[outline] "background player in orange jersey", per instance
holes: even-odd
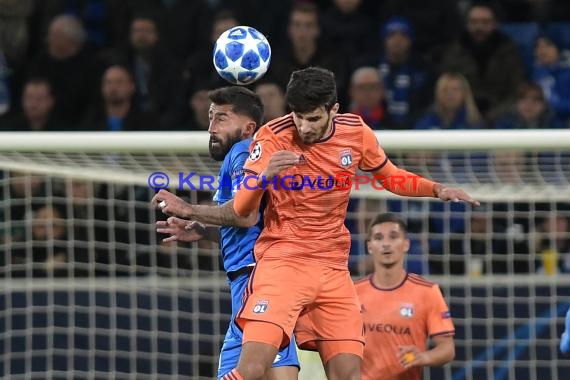
[[[351,235],[344,225],[351,187],[329,185],[329,179],[355,175],[357,169],[368,171],[384,179],[382,184],[390,191],[403,196],[436,197],[445,200],[462,200],[478,205],[477,201],[460,189],[448,188],[398,168],[392,164],[377,141],[374,132],[355,114],[337,114],[339,109],[334,73],[320,68],[306,68],[292,73],[286,92],[286,100],[293,113],[269,122],[256,133],[244,171],[253,178],[254,186],[248,178],[236,194],[233,206],[236,215],[245,216],[258,209],[264,193],[267,201],[264,217],[264,227],[254,248],[257,263],[249,282],[243,304],[236,321],[244,330],[243,347],[237,368],[223,378],[228,380],[259,379],[264,376],[280,348],[290,342],[294,328],[299,348],[318,350],[329,380],[360,379],[360,367],[364,344],[359,302],[347,266]]]
[[[449,310],[438,285],[427,281],[418,275],[407,273],[404,267],[405,256],[410,244],[405,223],[393,214],[380,214],[371,223],[368,233],[367,248],[374,261],[374,273],[356,283],[356,289],[360,300],[366,340],[362,369],[362,380],[421,380],[421,366],[441,366],[451,361],[455,355],[454,340],[454,329]],[[435,346],[427,351],[426,346],[428,336],[433,342]]]

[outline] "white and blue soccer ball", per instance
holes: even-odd
[[[237,26],[229,29],[220,35],[215,44],[213,54],[213,60],[214,66],[220,76],[232,84],[245,85],[252,83],[259,79],[267,72],[271,59],[271,47],[266,37],[254,28],[247,26]]]

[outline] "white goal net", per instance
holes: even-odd
[[[219,259],[218,246],[208,243],[165,245],[154,231],[155,220],[165,218],[148,204],[157,187],[165,186],[194,203],[210,203],[219,164],[208,157],[206,133],[5,133],[0,136],[0,306],[0,377],[14,379],[50,378],[65,379],[207,379],[215,376],[220,345],[228,322],[230,309],[229,294]],[[483,203],[479,208],[433,200],[398,198],[385,191],[375,189],[362,177],[355,185],[346,223],[353,236],[349,267],[356,278],[369,272],[364,245],[367,224],[378,212],[397,212],[407,221],[412,241],[407,267],[441,284],[457,328],[455,361],[450,365],[424,371],[427,379],[568,379],[570,371],[570,358],[560,354],[557,347],[565,311],[570,305],[570,131],[465,131],[377,132],[379,141],[396,164],[420,175],[463,187]],[[300,377],[314,380],[309,361]]]

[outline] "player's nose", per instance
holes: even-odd
[[[302,121],[299,130],[300,128],[301,133],[305,134],[308,133],[312,132],[311,124],[310,123],[306,121]]]

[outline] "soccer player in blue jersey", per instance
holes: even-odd
[[[216,160],[223,161],[218,178],[219,186],[213,198],[217,206],[187,204],[184,200],[165,190],[159,191],[151,202],[168,215],[175,215],[164,221],[157,222],[157,232],[171,234],[163,241],[195,241],[203,238],[211,240],[219,239],[224,266],[229,281],[232,301],[232,318],[221,350],[218,377],[220,378],[237,366],[242,344],[242,332],[236,324],[234,318],[241,307],[243,295],[251,273],[255,265],[253,247],[262,227],[262,218],[257,211],[246,217],[223,217],[230,214],[222,211],[228,207],[233,208],[233,198],[243,178],[243,166],[249,155],[249,147],[254,133],[261,124],[263,106],[258,96],[246,88],[240,87],[224,87],[210,92],[209,127],[210,138],[209,147],[210,155]],[[294,341],[279,352],[267,379],[278,380],[298,379],[299,366]],[[206,227],[200,223],[217,225],[222,227]],[[258,223],[249,228],[252,219]]]

